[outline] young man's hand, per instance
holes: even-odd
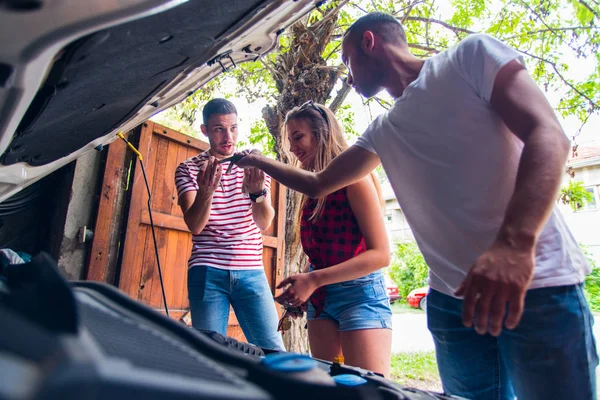
[[[202,163],[196,179],[199,188],[198,192],[208,195],[212,195],[218,186],[220,182],[221,178],[222,170],[221,166],[216,158],[211,156],[210,158]]]
[[[455,293],[458,296],[464,296],[463,307],[463,322],[465,326],[469,327],[475,324],[475,330],[482,335],[489,333],[494,336],[500,335],[508,304],[508,315],[504,324],[506,328],[511,329],[516,327],[522,315],[524,308],[524,299],[532,278],[535,261],[534,246],[518,247],[498,240],[477,259],[468,274]]]
[[[243,184],[245,187],[247,192],[251,194],[256,194],[262,192],[264,188],[265,180],[265,176],[264,172],[260,170],[253,167],[244,169],[244,177]]]
[[[281,282],[277,287],[279,289],[289,285],[285,291],[274,299],[276,301],[285,306],[291,306],[298,307],[305,303],[308,299],[318,287],[316,280],[313,274],[309,273],[301,273],[289,277]]]

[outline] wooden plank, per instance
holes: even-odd
[[[134,182],[133,189],[134,193],[140,193],[140,198],[141,206],[138,215],[137,223],[139,228],[144,227],[146,231],[145,236],[139,238],[139,242],[136,245],[137,256],[141,263],[135,266],[140,270],[135,272],[133,285],[137,298],[150,306],[151,291],[152,287],[152,276],[156,268],[155,255],[154,251],[152,233],[149,227],[141,224],[141,210],[147,210],[148,199],[148,195],[143,176],[133,178]],[[157,168],[157,157],[158,153],[156,149],[157,145],[156,140],[152,133],[153,125],[149,125],[144,137],[140,137],[140,148],[145,148],[144,164],[146,168],[146,175],[153,199],[155,202],[154,178]]]
[[[234,311],[230,307],[228,324],[227,335],[236,339],[243,342],[247,342],[247,341],[236,316]]]
[[[177,257],[178,238],[179,232],[175,230],[166,230],[166,239],[167,243],[166,246],[167,250],[164,264],[161,264],[163,271],[163,277],[166,295],[167,295],[167,301],[169,308],[182,308],[182,305],[178,301],[177,297],[174,291],[175,276],[174,276],[173,272],[175,268],[175,261]]]
[[[206,142],[190,136],[181,133],[159,124],[154,124],[154,133],[160,136],[167,137],[171,140],[184,145],[196,149],[196,154],[209,148],[209,144]]]
[[[236,315],[233,309],[231,308],[230,307],[228,323],[230,325],[240,325]]]
[[[117,265],[113,265],[119,250],[110,239],[114,235],[119,235],[114,230],[118,223],[113,216],[120,216],[120,199],[122,192],[121,184],[126,167],[125,162],[128,147],[121,141],[116,141],[108,147],[97,214],[86,277],[85,280],[99,281],[114,284],[114,269]]]
[[[263,246],[265,247],[274,248],[276,249],[278,244],[277,243],[277,238],[272,236],[267,236],[263,235]]]
[[[190,158],[188,155],[188,148],[184,146],[178,146],[177,157],[177,164],[173,173],[173,182],[174,180],[174,176],[177,166],[182,162]],[[172,215],[183,217],[183,214],[179,206],[178,202],[178,198],[176,198],[172,205],[171,214]],[[177,196],[177,189],[175,186],[175,191],[174,196]]]
[[[151,306],[150,302],[151,298],[152,280],[156,268],[155,257],[153,246],[153,238],[150,226],[146,226],[146,231],[145,240],[138,242],[138,248],[142,245],[141,256],[141,272],[138,284],[138,289],[137,298],[145,304]]]
[[[288,189],[277,181],[278,193],[278,197],[275,210],[277,217],[277,229],[276,233],[277,241],[276,268],[275,267],[274,287],[278,286],[283,279],[284,268],[285,242],[285,233],[286,211],[286,193]]]
[[[243,342],[247,342],[244,335],[242,330],[241,327],[237,326],[229,326],[227,330],[227,336],[231,337],[239,341]]]
[[[177,191],[174,177],[176,169],[180,162],[178,158],[179,150],[182,146],[178,143],[169,140],[168,147],[166,167],[164,172],[165,192],[163,192],[166,199],[167,200],[164,205],[164,211],[169,214],[173,215],[174,210],[178,209],[177,195]]]
[[[275,261],[276,255],[276,248],[269,248],[265,247],[263,250],[262,261],[263,261],[264,269],[272,293],[274,293],[274,278],[276,265]]]
[[[179,304],[181,308],[189,308],[189,305],[187,295],[187,281],[188,261],[191,251],[191,235],[183,232],[175,231],[177,234],[177,239],[176,256],[173,262],[173,270],[172,272],[174,280],[172,289],[176,304]]]
[[[190,232],[183,218],[183,217],[176,216],[156,211],[153,210],[152,214],[153,220],[155,226],[167,229],[172,229],[184,232]],[[144,224],[150,224],[150,219],[148,209],[141,210],[141,217],[140,221]]]
[[[277,186],[275,181],[271,179],[270,194],[270,198],[272,207],[276,210],[277,192]],[[271,236],[275,236],[276,230],[277,216],[275,215],[272,222],[269,227],[265,230],[262,231],[263,235]]]
[[[182,216],[180,217],[159,212],[153,210],[152,214],[154,225],[161,228],[177,230],[183,232],[190,232]],[[277,237],[263,235],[263,247],[278,248],[279,245]],[[150,225],[150,217],[147,209],[141,210],[141,223]]]
[[[144,191],[145,187],[143,180],[142,170],[137,163],[135,170],[133,182],[130,188],[131,194],[131,198],[129,212],[127,220],[126,235],[123,245],[123,253],[121,265],[121,273],[119,281],[119,288],[137,299],[137,290],[133,291],[141,274],[141,262],[136,263],[136,259],[141,258],[142,254],[138,252],[137,244],[140,227],[140,221],[141,211],[145,204],[147,198]],[[142,155],[144,160],[148,160],[153,123],[149,121],[144,123],[141,130],[138,149]],[[144,186],[140,187],[140,183]]]
[[[168,234],[169,230],[160,228],[156,228],[156,233],[159,257],[163,280],[163,285],[165,282],[165,275],[169,275],[169,269],[170,265],[167,261],[168,249]],[[155,269],[152,272],[150,299],[150,304],[154,307],[159,308],[163,305],[163,301],[160,277],[158,267],[158,263],[155,255],[154,260]],[[165,283],[165,295],[167,298],[167,305],[172,304],[172,299],[170,299],[170,294],[167,289],[169,289]],[[151,251],[153,255],[155,253],[153,243]]]
[[[167,212],[167,203],[169,206],[169,212],[170,210],[170,203],[169,199],[166,199],[168,193],[165,180],[165,174],[167,162],[169,142],[167,138],[155,137],[153,149],[155,153],[155,158],[156,162],[154,170],[153,186],[151,187],[153,196],[152,199],[152,210],[163,212]]]
[[[127,287],[122,287],[123,290],[134,298],[139,299],[141,293],[140,290],[140,282],[143,271],[143,265],[145,256],[144,251],[147,236],[150,232],[149,228],[145,226],[140,226],[138,223],[138,229],[139,235],[136,242],[132,244],[135,246],[133,250],[139,257],[135,257],[132,264],[127,265],[123,264],[121,268],[122,270],[129,269],[131,275],[131,281]]]

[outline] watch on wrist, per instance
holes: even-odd
[[[261,191],[262,192],[256,193],[250,193],[249,195],[250,199],[252,202],[261,203],[265,200],[267,192],[266,188]]]

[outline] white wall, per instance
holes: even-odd
[[[397,200],[393,199],[388,199],[386,202],[386,208],[384,218],[385,225],[389,240],[391,245],[404,242],[414,241],[414,237],[403,213],[398,204]]]
[[[575,212],[568,206],[560,204],[560,209],[564,217],[576,240],[582,245],[586,246],[588,251],[592,253],[597,265],[600,266],[600,165],[593,166],[575,169],[574,181],[582,181],[586,187],[595,187],[596,205],[596,209],[585,209]],[[563,185],[568,184],[569,179],[567,175],[563,182]]]
[[[60,254],[58,262],[59,270],[69,279],[74,280],[83,279],[85,271],[86,253],[91,241],[84,243],[79,242],[78,234],[81,227],[86,226],[89,230],[93,224],[93,213],[97,203],[96,193],[99,175],[101,171],[101,153],[96,151],[90,151],[77,159],[72,186],[71,197],[69,203],[60,250]]]

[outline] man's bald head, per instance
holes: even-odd
[[[401,45],[406,45],[407,41],[405,32],[401,24],[392,15],[380,12],[373,12],[363,16],[357,20],[348,28],[344,34],[344,41],[350,40],[354,43],[360,43],[364,32],[370,31],[379,36],[384,43],[396,44]]]

